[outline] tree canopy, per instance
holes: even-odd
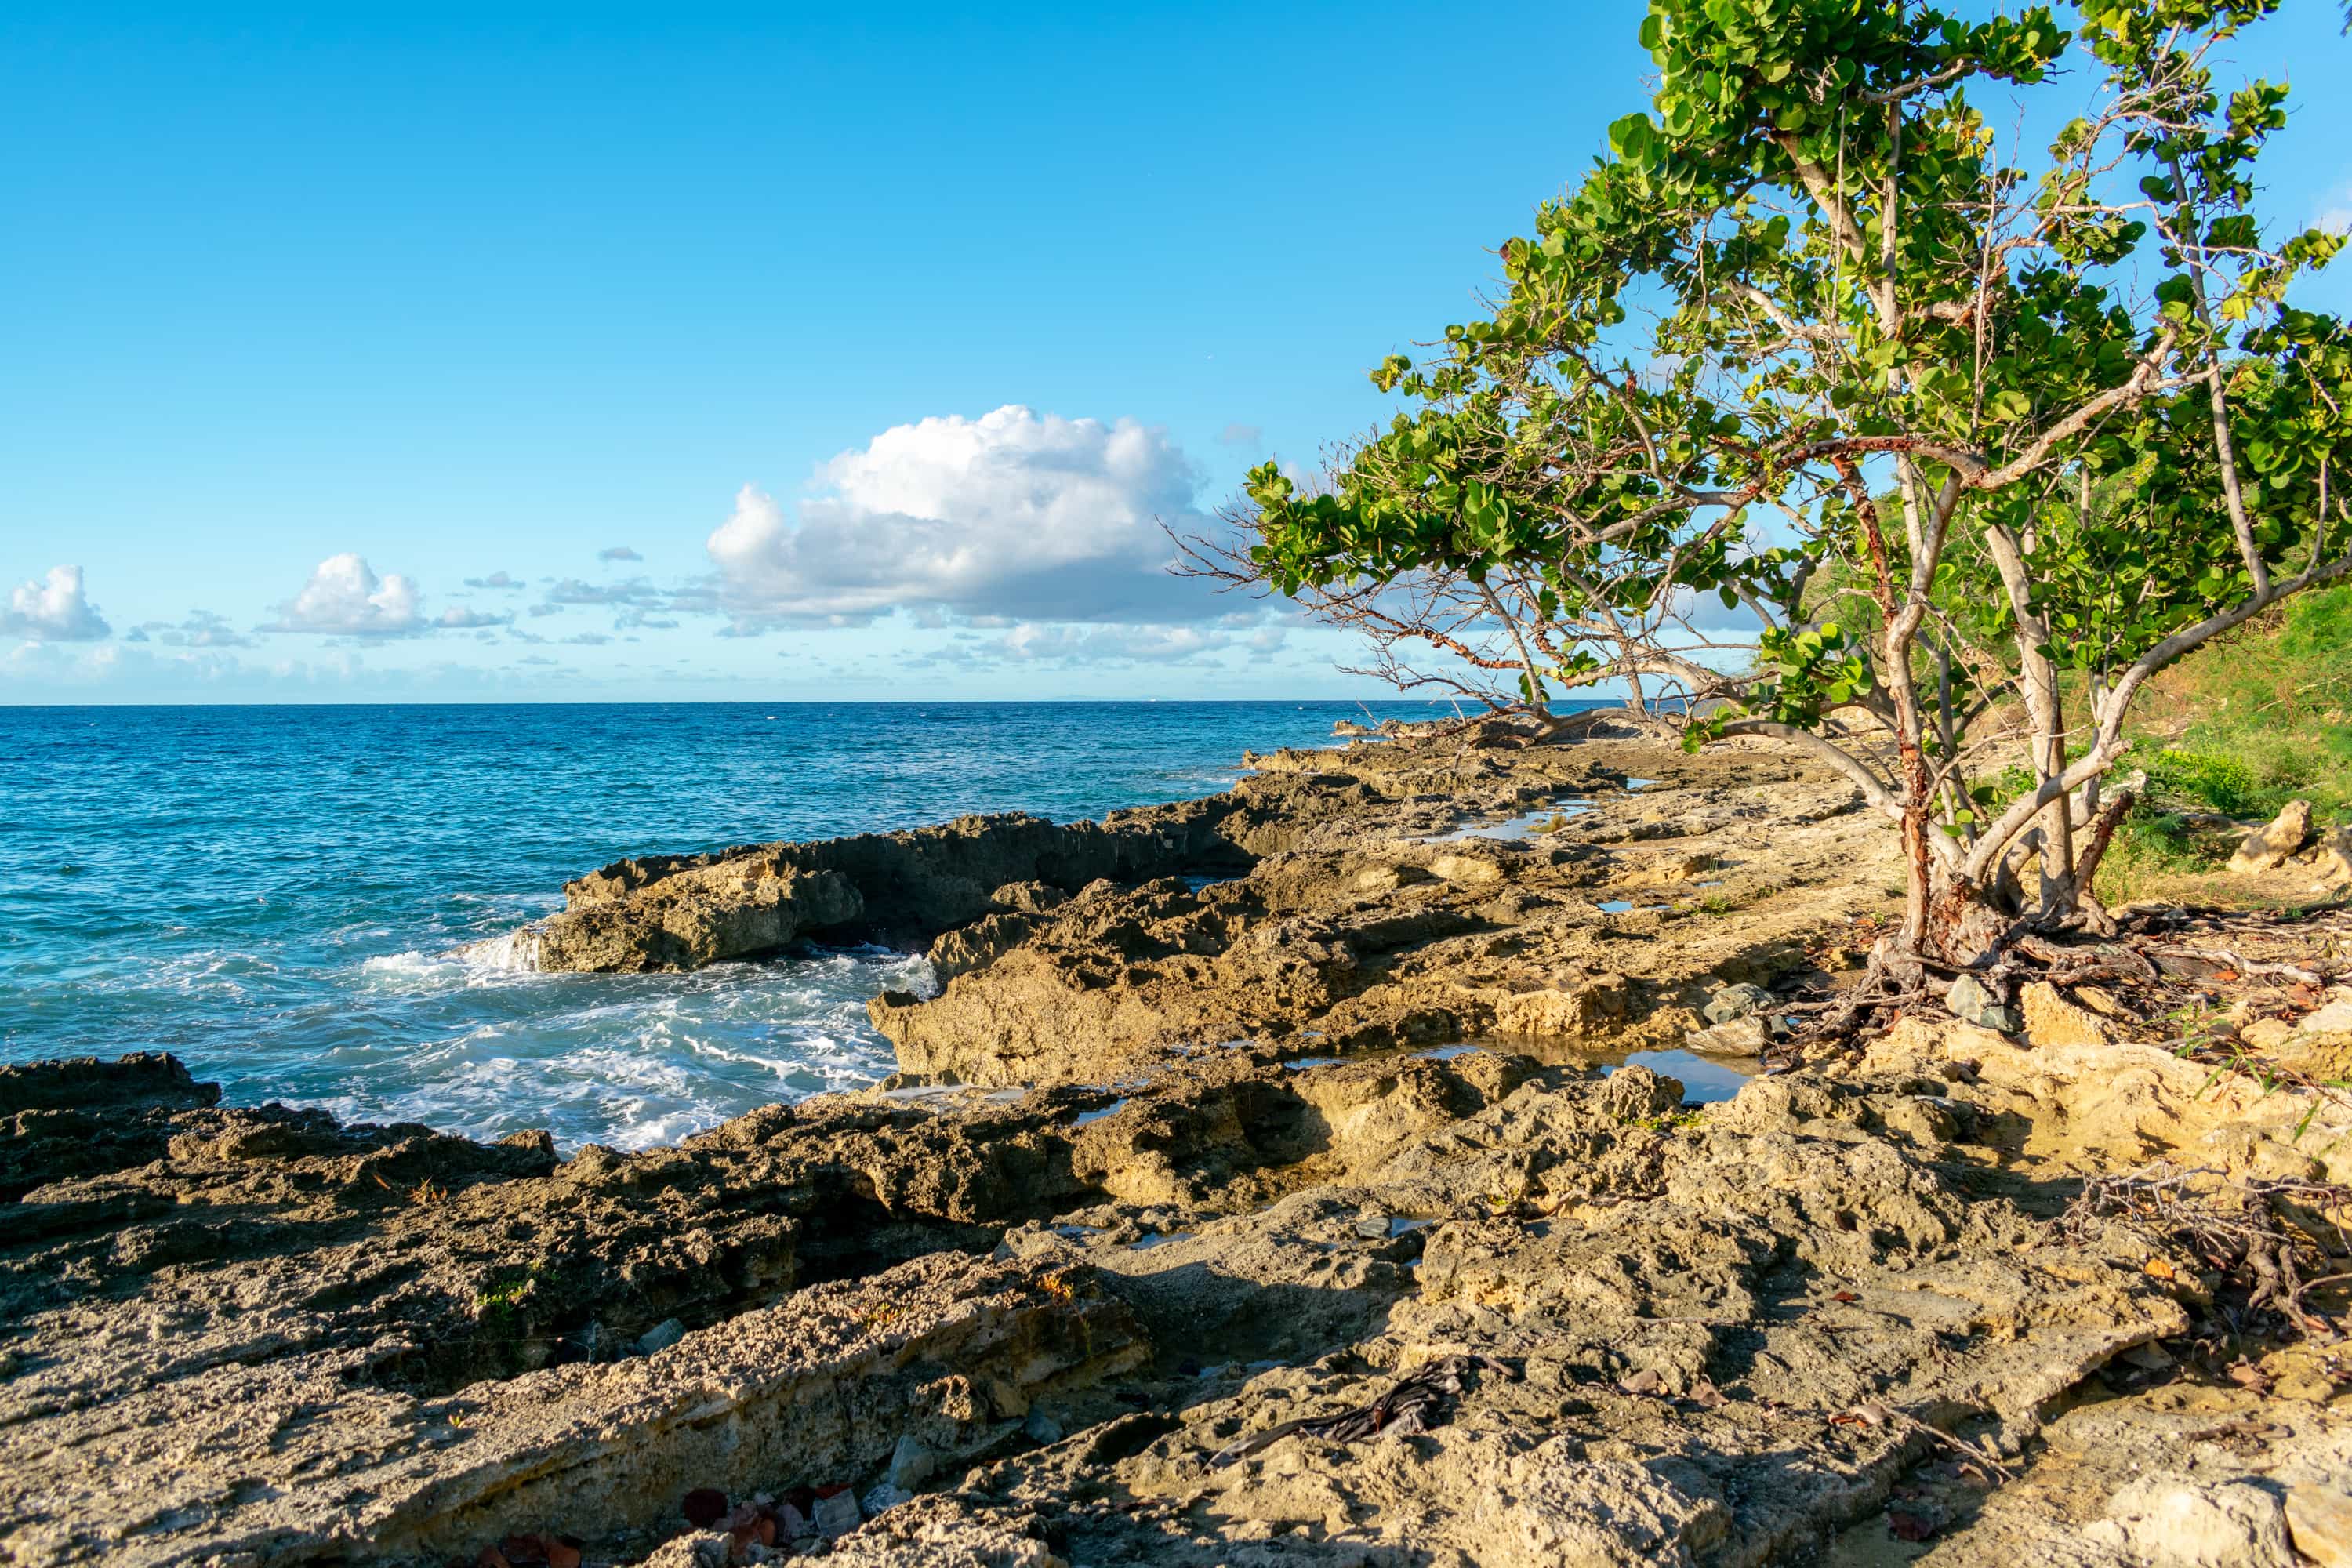
[[[1710,595],[1755,622],[1753,658],[1732,667],[1643,637],[1573,641],[1546,672],[1568,682],[1637,674],[1668,679],[1685,696],[1692,740],[1757,731],[1788,737],[1841,767],[1903,832],[1912,875],[1907,943],[1968,963],[2010,917],[2076,918],[2114,814],[2097,784],[2124,752],[2123,715],[2153,670],[2284,596],[2352,569],[2341,477],[2352,443],[2343,405],[2352,346],[2343,323],[2292,303],[2291,285],[2340,248],[2331,232],[2274,232],[2258,210],[2255,169],[2286,116],[2287,89],[2259,79],[2223,89],[2215,51],[2273,10],[2273,0],[2091,0],[2061,16],[2042,5],[1979,20],[1896,0],[1654,0],[1640,30],[1658,73],[1651,108],[1611,127],[1608,154],[1499,251],[1505,286],[1484,318],[1450,326],[1426,356],[1391,355],[1371,374],[1406,408],[1347,451],[1326,489],[1307,494],[1271,463],[1250,473],[1252,571],[1290,595],[1375,587],[1424,574],[1526,584],[1530,615],[1556,626],[1647,626]],[[1983,721],[2022,710],[2035,786],[1998,808],[1971,779],[1991,743]],[[1994,116],[2048,123],[2053,100],[2089,105],[2031,151]]]

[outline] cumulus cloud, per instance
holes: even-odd
[[[90,641],[107,637],[112,629],[86,595],[83,567],[75,563],[50,567],[44,580],[24,582],[13,591],[5,608],[0,608],[0,634],[54,642]]]
[[[731,515],[706,542],[719,574],[719,601],[739,626],[864,624],[898,610],[1103,623],[1203,619],[1221,608],[1196,584],[1171,578],[1163,570],[1172,552],[1160,524],[1196,528],[1197,469],[1162,431],[1130,421],[1071,420],[1010,405],[976,419],[938,416],[884,431],[865,447],[842,453],[819,469],[819,492],[799,505],[796,518],[754,485],[741,489]]]
[[[605,548],[598,552],[598,561],[606,563],[624,562],[639,562],[644,559],[640,552],[630,547],[622,545]]]
[[[414,580],[395,573],[380,578],[362,556],[347,551],[321,561],[299,593],[278,607],[278,619],[258,628],[265,631],[378,637],[407,637],[424,631],[427,625],[422,610],[422,595]]]

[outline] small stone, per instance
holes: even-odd
[[[682,1320],[672,1318],[664,1321],[642,1335],[636,1342],[636,1347],[640,1353],[650,1356],[677,1344],[683,1339],[687,1331]]]
[[[2248,836],[2229,862],[2228,870],[2237,874],[2252,874],[2278,868],[2298,851],[2311,833],[2312,814],[2309,801],[2295,799],[2284,807],[2273,821]]]
[[[919,1489],[934,1474],[938,1462],[936,1454],[911,1435],[902,1435],[894,1450],[887,1473],[889,1484],[910,1494]]]
[[[1043,1446],[1049,1446],[1061,1440],[1065,1434],[1061,1424],[1045,1412],[1034,1409],[1023,1423],[1023,1433],[1032,1441]]]
[[[2066,999],[2051,983],[2042,980],[2026,987],[2021,997],[2024,1030],[2031,1043],[2038,1048],[2099,1046],[2107,1043],[2106,1026],[2097,1016]]]
[[[1369,1239],[1386,1239],[1390,1233],[1390,1219],[1384,1215],[1369,1215],[1359,1218],[1354,1227],[1356,1236]]]
[[[2289,1489],[2284,1501],[2286,1522],[2294,1548],[2324,1568],[2352,1568],[2352,1497],[2334,1489],[2316,1485],[2302,1485]]]
[[[894,1486],[886,1480],[870,1489],[862,1500],[864,1517],[873,1518],[911,1499],[914,1494],[909,1490]]]
[[[1777,1000],[1769,991],[1748,982],[1721,986],[1714,991],[1702,1010],[1703,1016],[1709,1024],[1719,1025],[1748,1017],[1771,1007]]]
[[[1689,1032],[1685,1037],[1685,1047],[1701,1055],[1748,1057],[1760,1055],[1766,1046],[1769,1033],[1766,1021],[1759,1016],[1745,1016],[1717,1024],[1705,1030]]]
[[[847,1486],[841,1487],[820,1492],[814,1499],[811,1511],[811,1519],[817,1533],[829,1540],[846,1533],[857,1527],[861,1518],[858,1500]]]
[[[1946,1008],[1959,1021],[2002,1033],[2016,1033],[2020,1026],[2016,1010],[1999,1003],[1992,992],[1974,974],[1964,973],[1954,981],[1945,998]]]

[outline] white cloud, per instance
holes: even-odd
[[[2352,231],[2352,181],[2347,181],[2336,186],[2322,199],[2318,212],[2313,222],[2313,226],[2340,235]]]
[[[320,563],[297,596],[278,606],[278,619],[259,628],[268,631],[381,637],[405,637],[425,630],[421,593],[413,579],[395,574],[378,576],[361,555],[349,552],[333,555]]]
[[[522,590],[526,585],[521,580],[515,578],[504,570],[499,570],[486,577],[464,579],[464,585],[471,588],[514,592]]]
[[[499,615],[478,611],[468,607],[453,607],[443,611],[434,624],[444,628],[467,629],[509,626],[515,617],[511,614]]]
[[[863,624],[900,608],[957,615],[1099,622],[1164,621],[1206,617],[1219,608],[1198,585],[1171,578],[1163,569],[1172,552],[1160,521],[1182,529],[1202,525],[1192,510],[1200,479],[1191,462],[1163,432],[1129,421],[1070,420],[1009,405],[977,419],[935,417],[886,430],[865,447],[839,454],[818,472],[822,491],[802,503],[793,521],[772,497],[747,484],[738,495],[733,514],[706,542],[719,574],[719,602],[742,627],[778,624]]]
[[[0,634],[47,641],[92,641],[110,636],[111,628],[86,595],[83,568],[76,563],[52,566],[44,581],[26,581],[14,590],[5,608],[0,608]]]
[[[255,646],[256,639],[236,630],[226,617],[213,611],[194,609],[184,621],[175,624],[159,620],[142,623],[124,635],[123,641],[136,643],[153,642],[171,647],[232,647]]]

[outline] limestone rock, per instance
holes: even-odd
[[[2297,1568],[2284,1510],[2277,1498],[2249,1481],[2208,1485],[2175,1474],[2157,1474],[2131,1482],[2111,1499],[2106,1518],[2084,1528],[2084,1538],[2119,1549],[2150,1568]]]
[[[2352,1568],[2352,1497],[2339,1489],[2319,1485],[2303,1485],[2289,1489],[2284,1501],[2284,1519],[2294,1548],[2323,1568]]]
[[[2312,831],[2312,810],[2309,801],[2300,799],[2289,802],[2271,823],[2249,835],[2232,856],[2228,868],[2232,873],[2253,874],[2278,868],[2300,850]]]
[[[2352,826],[2340,826],[2323,836],[2311,856],[2313,868],[2320,883],[2325,886],[2333,886],[2352,880]]]
[[[990,896],[992,903],[1005,910],[1036,914],[1043,913],[1068,901],[1069,894],[1044,881],[1029,880],[1006,884],[996,889]]]
[[[1727,1020],[1701,1030],[1689,1032],[1684,1038],[1686,1048],[1704,1055],[1736,1057],[1754,1057],[1761,1054],[1769,1041],[1769,1027],[1761,1016],[1749,1016]]]
[[[2068,1000],[2048,981],[2037,981],[2025,987],[2021,997],[2025,1035],[2035,1047],[2093,1047],[2108,1042],[2106,1025],[2095,1015]]]

